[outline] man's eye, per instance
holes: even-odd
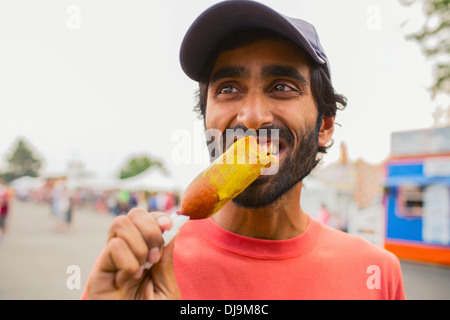
[[[236,88],[230,85],[227,86],[225,86],[221,88],[220,87],[219,94],[228,94],[240,92]]]
[[[288,85],[284,84],[277,84],[272,90],[276,92],[282,92],[293,91],[293,88]]]

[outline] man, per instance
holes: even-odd
[[[6,221],[9,210],[10,193],[8,187],[4,185],[1,184],[1,179],[0,181],[0,242],[2,242],[3,241],[6,234]]]
[[[185,224],[176,240],[163,248],[162,232],[170,228],[172,223],[168,216],[160,212],[148,213],[142,210],[132,210],[128,215],[117,218],[111,226],[107,244],[92,272],[84,294],[84,298],[148,299],[403,299],[404,295],[399,262],[392,254],[361,239],[330,228],[321,224],[302,211],[300,200],[302,181],[319,161],[318,153],[324,153],[332,137],[336,109],[346,104],[345,98],[335,93],[331,85],[329,64],[313,26],[302,20],[288,18],[257,2],[245,1],[224,1],[206,10],[191,26],[182,44],[180,56],[183,69],[188,76],[200,84],[198,109],[204,117],[205,128],[219,130],[224,137],[227,129],[274,130],[278,133],[278,172],[272,175],[263,175],[210,219],[192,220]],[[149,271],[142,267],[147,261],[154,265]]]

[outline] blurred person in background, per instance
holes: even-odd
[[[112,190],[107,193],[106,200],[106,206],[108,207],[109,213],[116,215],[118,215],[118,207],[117,194],[117,190]]]
[[[318,217],[317,219],[322,223],[326,225],[330,224],[329,223],[330,213],[329,213],[325,204],[323,204],[321,205],[321,209],[319,212]]]
[[[137,192],[132,192],[131,191],[130,196],[128,203],[128,210],[131,210],[132,208],[136,208],[138,204],[138,199]]]
[[[148,203],[148,211],[150,212],[159,210],[158,209],[158,204],[156,195],[158,195],[155,193],[151,193],[153,194],[150,194],[147,201]]]
[[[129,192],[125,190],[119,190],[117,196],[118,206],[118,210],[117,214],[120,215],[126,215],[129,210],[130,192]]]
[[[63,230],[70,226],[72,219],[72,200],[70,196],[70,192],[64,182],[60,181],[55,184],[55,185],[52,191],[52,206],[53,212],[56,217],[56,230]]]
[[[0,243],[4,238],[6,234],[6,220],[9,212],[10,204],[9,205],[10,199],[10,194],[9,189],[6,185],[0,184]]]
[[[138,191],[136,195],[137,199],[137,208],[140,208],[146,210],[148,209],[146,194],[145,192],[141,191],[139,193]]]

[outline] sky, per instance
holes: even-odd
[[[201,121],[193,111],[197,84],[184,74],[179,63],[179,49],[185,33],[197,16],[216,1],[198,0],[155,1],[151,0],[70,0],[11,0],[0,2],[0,170],[6,167],[6,157],[19,137],[23,137],[44,160],[43,173],[63,172],[70,160],[82,161],[87,169],[101,176],[114,176],[132,155],[148,154],[164,163],[173,178],[183,186],[208,165]],[[405,39],[406,35],[420,28],[424,21],[420,3],[407,8],[395,0],[267,0],[262,2],[284,14],[306,20],[315,26],[330,62],[333,84],[336,90],[348,97],[348,107],[337,114],[334,145],[324,159],[325,165],[338,160],[341,141],[346,143],[350,160],[361,158],[371,163],[379,163],[389,157],[391,132],[428,128],[433,125],[432,113],[441,100],[432,101],[428,89],[432,80],[431,63],[423,56],[419,44]]]

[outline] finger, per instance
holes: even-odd
[[[170,217],[167,213],[161,212],[152,212],[151,214],[156,220],[161,229],[161,231],[165,231],[170,229],[172,226],[172,221]]]
[[[142,209],[132,209],[128,214],[129,219],[131,220],[134,225],[139,231],[147,246],[150,251],[155,248],[161,248],[164,244],[162,236],[162,233],[164,230],[171,222],[167,223],[167,219],[169,219],[166,215],[156,214],[152,214]],[[162,225],[161,227],[160,222]]]
[[[109,236],[109,241],[115,238],[120,238],[124,240],[138,261],[142,264],[146,261],[148,254],[148,247],[145,240],[142,235],[140,231],[133,222],[128,216],[120,216],[114,219],[110,229]]]
[[[110,271],[117,271],[114,278],[114,284],[117,288],[121,288],[125,282],[131,279],[134,279],[136,274],[140,268],[140,264],[136,258],[134,254],[124,239],[116,237],[116,238],[111,239],[108,243],[106,251],[107,253],[107,258],[109,258],[109,263],[113,270]]]
[[[157,272],[162,272],[163,276],[166,276],[170,274],[173,270],[173,251],[175,240],[174,238],[169,244],[162,249],[161,254],[160,260],[158,262],[155,266],[157,270]],[[168,274],[164,273],[168,272]]]

